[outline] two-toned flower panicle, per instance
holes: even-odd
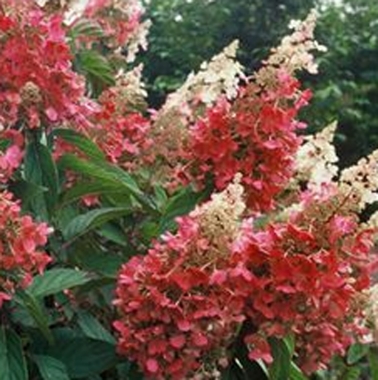
[[[200,188],[210,181],[221,191],[233,180],[235,173],[240,172],[243,177],[242,182],[246,190],[248,207],[254,211],[265,211],[273,208],[275,197],[285,188],[294,172],[294,157],[302,140],[297,134],[298,130],[304,128],[304,124],[296,120],[299,110],[306,105],[310,97],[310,91],[300,89],[300,83],[292,76],[299,70],[314,71],[315,63],[310,63],[311,51],[322,49],[314,40],[313,34],[315,14],[311,14],[303,23],[299,22],[291,36],[283,40],[279,48],[273,49],[270,58],[265,61],[261,69],[249,78],[245,78],[232,59],[235,52],[223,59],[221,54],[208,64],[207,71],[217,63],[224,62],[215,66],[218,71],[213,70],[210,82],[205,82],[201,87],[201,79],[206,71],[193,76],[178,92],[168,99],[167,112],[163,106],[163,116],[172,112],[171,102],[176,100],[176,108],[189,111],[186,121],[187,129],[181,125],[185,118],[180,118],[176,124],[172,117],[166,129],[164,119],[158,112],[158,128],[151,128],[156,137],[167,136],[158,146],[157,159],[165,158],[168,168],[164,174],[173,188],[180,183],[192,182]],[[244,83],[235,91],[235,82],[236,78],[244,78]],[[206,102],[201,90],[210,92],[210,101]],[[226,71],[221,67],[229,67],[234,69]],[[218,76],[219,85],[214,78],[214,73]],[[226,76],[227,71],[233,74]]]
[[[119,276],[115,304],[120,314],[120,319],[113,324],[120,334],[118,349],[119,353],[136,360],[149,378],[163,379],[202,378],[214,379],[219,367],[226,366],[228,361],[227,348],[236,337],[238,329],[244,318],[242,313],[243,307],[242,299],[229,288],[223,285],[231,256],[231,244],[237,233],[240,219],[245,207],[242,198],[242,187],[237,182],[229,186],[224,192],[213,196],[212,200],[198,208],[188,216],[177,219],[178,231],[174,234],[166,233],[148,252],[144,257],[136,256],[122,267]]]
[[[369,287],[371,262],[370,252],[373,244],[374,229],[360,229],[357,216],[348,207],[344,207],[345,196],[336,189],[322,195],[321,201],[316,194],[305,200],[301,211],[293,213],[287,222],[269,224],[264,231],[255,230],[251,223],[246,224],[243,232],[234,244],[235,265],[242,268],[241,273],[248,271],[249,277],[240,274],[234,283],[241,289],[250,289],[245,299],[247,317],[254,327],[245,339],[250,348],[250,358],[269,361],[270,348],[267,342],[270,337],[283,338],[288,335],[294,336],[296,344],[297,362],[305,372],[311,373],[320,368],[324,368],[335,354],[343,354],[353,340],[363,336],[367,332],[363,327],[363,310],[356,310],[354,306],[357,298]]]

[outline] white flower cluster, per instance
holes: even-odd
[[[142,80],[142,75],[143,65],[141,64],[129,71],[119,70],[115,78],[115,85],[109,88],[108,91],[104,91],[102,96],[100,96],[100,101],[106,99],[111,93],[116,99],[116,112],[123,115],[128,113],[132,110],[144,110],[147,106],[146,100],[147,94],[145,87],[145,85]]]
[[[38,5],[42,7],[49,3],[58,2],[63,6],[69,4],[69,13],[77,17],[81,17],[84,12],[88,7],[92,7],[96,2],[98,0],[34,0]],[[109,7],[129,17],[133,16],[136,13],[143,13],[144,9],[140,1],[138,0],[112,0],[104,4]]]
[[[122,88],[128,95],[131,98],[135,97],[139,99],[143,99],[147,97],[147,93],[144,82],[143,83],[142,76],[143,64],[140,64],[131,70],[126,72],[123,69],[118,72],[116,76],[116,88]]]
[[[305,70],[312,74],[317,73],[317,65],[311,52],[314,51],[327,51],[326,47],[318,43],[314,38],[314,30],[316,25],[317,15],[315,10],[312,10],[304,21],[291,20],[289,27],[294,30],[292,34],[283,38],[279,46],[273,49],[268,59],[264,62],[264,66],[255,74],[255,78],[258,85],[262,86],[269,82],[274,77],[273,73],[278,70],[287,74],[291,75],[300,70]]]
[[[197,74],[191,73],[183,85],[176,91],[168,96],[167,100],[159,113],[157,122],[172,114],[177,116],[177,113],[188,116],[192,116],[191,107],[192,104],[196,105],[201,104],[208,106],[212,104],[218,99],[220,95],[224,94],[230,99],[236,96],[239,81],[243,74],[243,69],[240,63],[235,60],[238,47],[238,41],[234,41],[229,45],[219,54],[213,57],[210,62],[203,62]]]
[[[317,73],[317,66],[311,53],[311,51],[318,51],[323,52],[327,50],[325,46],[319,44],[314,38],[314,30],[316,26],[317,16],[316,11],[312,10],[304,21],[294,20],[290,22],[289,27],[295,31],[292,34],[283,38],[279,47],[274,50],[274,54],[269,58],[268,62],[271,64],[277,64],[277,60],[286,67],[288,71],[292,73],[298,70],[304,69],[310,73],[315,74]]]
[[[82,16],[89,2],[89,0],[73,0],[68,3],[68,8],[64,15],[64,22],[66,25],[70,25],[76,21],[76,20]],[[39,1],[46,4],[47,3],[52,0],[37,0],[37,2]]]
[[[244,187],[240,184],[241,176],[238,172],[235,176],[233,183],[229,184],[227,188],[220,193],[216,193],[211,196],[211,200],[201,206],[193,211],[192,215],[198,217],[202,231],[220,250],[229,248],[226,244],[235,239],[240,227],[242,216],[246,208],[243,198],[244,192]]]
[[[357,164],[343,170],[340,177],[340,187],[354,194],[359,199],[359,208],[362,210],[368,204],[378,201],[378,150],[374,150],[370,155],[359,160]]]
[[[336,122],[329,125],[317,134],[310,136],[306,136],[304,139],[304,143],[299,149],[296,156],[295,167],[296,172],[295,179],[301,181],[307,182],[308,188],[311,189],[319,189],[323,183],[329,183],[338,174],[338,168],[335,164],[338,160],[338,159],[334,145],[332,144],[337,126]]]

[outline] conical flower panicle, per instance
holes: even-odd
[[[144,257],[136,256],[123,266],[119,275],[115,304],[120,313],[120,319],[114,323],[120,335],[118,349],[119,353],[137,361],[148,377],[155,379],[176,379],[189,378],[214,379],[216,367],[227,365],[227,347],[235,339],[238,328],[243,320],[242,311],[243,304],[238,297],[234,297],[230,289],[223,287],[222,283],[226,276],[227,263],[231,258],[230,245],[236,236],[244,208],[242,197],[243,189],[236,179],[223,193],[213,195],[210,201],[199,207],[188,216],[177,219],[178,231],[174,234],[165,233],[160,242],[156,242]]]
[[[234,291],[244,293],[246,318],[254,328],[250,334],[246,334],[245,341],[250,350],[250,358],[254,360],[261,359],[269,363],[272,359],[268,338],[272,337],[283,338],[288,335],[293,335],[296,343],[297,362],[307,374],[327,366],[332,357],[337,354],[343,355],[350,344],[356,339],[366,334],[363,309],[355,307],[356,301],[365,289],[369,288],[372,262],[370,254],[374,239],[374,229],[361,229],[356,212],[345,206],[345,195],[333,186],[328,192],[308,194],[300,210],[292,214],[287,222],[273,223],[262,230],[256,230],[250,222],[245,223],[244,230],[234,244],[235,271],[233,279]]]

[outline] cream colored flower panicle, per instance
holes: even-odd
[[[145,88],[145,85],[142,78],[143,64],[139,64],[138,66],[129,71],[125,72],[124,70],[120,70],[117,74],[115,79],[117,88],[119,86],[125,88],[134,96],[142,97],[143,98],[147,97],[147,92]]]
[[[242,67],[236,60],[236,54],[238,46],[238,42],[234,41],[223,50],[220,54],[213,57],[211,61],[207,63],[203,63],[200,70],[197,74],[191,73],[184,84],[176,91],[168,96],[167,101],[156,115],[152,129],[152,133],[155,141],[154,150],[154,155],[168,158],[172,154],[169,152],[177,152],[182,150],[186,143],[189,129],[188,125],[196,120],[206,108],[212,104],[223,94],[229,98],[233,98],[237,93],[237,89],[240,78],[244,76]],[[173,160],[170,157],[168,161]]]
[[[129,109],[130,107],[137,109],[146,107],[146,102],[147,92],[145,88],[145,85],[142,79],[142,75],[143,65],[141,64],[129,71],[125,72],[123,69],[118,72],[115,78],[116,82],[114,87],[110,88],[117,94],[117,105],[120,109],[125,108]]]
[[[224,48],[222,52],[212,58],[210,62],[203,62],[200,67],[200,71],[196,74],[192,73],[188,76],[184,84],[174,93],[169,96],[168,100],[162,109],[172,107],[179,106],[184,102],[190,102],[194,100],[199,100],[208,105],[212,104],[223,92],[229,98],[236,96],[239,80],[243,73],[241,64],[235,60],[239,42],[234,40],[231,44]]]
[[[341,188],[354,194],[359,200],[359,207],[361,210],[368,204],[370,204],[378,200],[378,150],[374,150],[368,157],[360,159],[357,164],[342,171],[339,182]]]
[[[338,172],[338,168],[335,164],[338,160],[335,148],[332,142],[336,131],[337,123],[335,122],[329,125],[317,134],[310,136],[306,136],[304,139],[304,143],[299,149],[296,156],[295,167],[296,165],[296,180],[307,182],[310,189],[318,189],[322,184],[331,182]]]
[[[232,241],[236,236],[239,229],[242,216],[246,208],[243,198],[244,190],[243,186],[240,184],[241,178],[241,174],[236,174],[233,182],[222,192],[213,194],[210,201],[204,204],[194,211],[193,210],[193,215],[197,217],[200,223],[201,228],[205,236],[207,237],[220,248],[226,244],[223,243]]]
[[[64,22],[66,25],[70,25],[76,20],[82,16],[90,0],[72,0],[68,2],[68,8],[64,15]],[[47,3],[52,0],[39,0],[46,3]]]
[[[292,34],[283,38],[280,44],[277,48],[272,49],[270,57],[264,62],[264,66],[255,74],[255,78],[258,85],[265,85],[271,81],[274,76],[272,72],[279,70],[291,75],[300,70],[305,70],[312,74],[317,73],[317,65],[311,52],[314,51],[326,51],[326,47],[318,43],[314,38],[314,30],[316,25],[317,15],[315,10],[312,10],[304,21],[293,20],[288,26],[294,30]]]
[[[228,98],[236,97],[238,84],[240,79],[243,75],[243,70],[241,64],[237,62],[235,58],[238,47],[238,41],[234,41],[229,45],[219,54],[213,57],[210,62],[203,62],[197,74],[191,73],[183,85],[176,91],[168,96],[166,103],[163,106],[157,117],[157,124],[159,124],[168,117],[170,119],[178,114],[183,113],[189,116],[191,113],[191,105],[201,103],[206,105],[210,105],[216,101],[221,94],[225,94]]]

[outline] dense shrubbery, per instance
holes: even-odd
[[[139,67],[130,68],[139,46],[144,48],[147,22],[142,22],[143,9],[137,1],[92,0],[80,9],[57,2],[0,0],[1,191],[0,288],[0,380],[45,379],[306,379],[306,375],[327,378],[332,357],[343,358],[333,368],[346,376],[377,376],[374,348],[370,346],[376,318],[376,289],[370,285],[376,262],[372,249],[377,226],[377,213],[363,221],[360,214],[378,198],[377,151],[339,174],[332,140],[336,125],[330,125],[316,135],[304,138],[297,133],[306,126],[297,119],[299,111],[309,102],[311,95],[294,76],[301,71],[317,73],[311,52],[325,50],[313,38],[316,16],[312,11],[303,22],[291,22],[292,34],[284,38],[254,74],[248,77],[235,59],[237,44],[233,43],[189,78],[158,110],[148,110]],[[371,369],[357,364],[370,360]]]

